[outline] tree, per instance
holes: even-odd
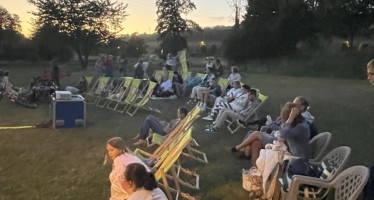
[[[36,49],[38,56],[46,60],[51,60],[55,56],[59,56],[60,60],[65,61],[69,60],[72,56],[72,52],[71,48],[69,44],[69,39],[65,33],[59,31],[57,27],[49,25],[50,24],[45,24],[36,30],[35,30],[33,34],[32,40]]]
[[[127,15],[125,10],[128,4],[126,4],[115,2],[113,3],[109,0],[60,0],[56,1],[52,0],[27,0],[36,6],[37,11],[32,12],[37,18],[36,23],[37,27],[46,24],[57,27],[59,31],[65,34],[69,39],[69,43],[76,53],[82,68],[86,68],[88,63],[88,58],[91,52],[97,48],[98,44],[116,36],[122,29],[122,23]]]
[[[233,9],[234,15],[234,29],[238,29],[240,24],[240,19],[242,18],[242,14],[245,9],[246,5],[246,1],[244,0],[228,0],[228,5]]]
[[[286,54],[295,50],[297,42],[313,36],[316,32],[313,15],[303,0],[248,0],[247,11],[241,26],[239,29],[234,29],[230,35],[224,40],[224,55],[228,58],[232,60],[244,61],[250,59],[254,59],[258,58],[262,59],[276,56],[280,54]]]
[[[186,19],[182,18],[181,13],[186,15],[196,8],[195,4],[190,0],[156,0],[157,12],[157,22],[156,31],[159,35],[158,40],[162,42],[160,44],[162,51],[163,49],[164,54],[171,53],[175,54],[178,51],[182,49],[187,48],[187,42],[184,36],[185,33],[192,33],[192,29],[202,30],[198,24],[191,20]]]
[[[318,22],[320,30],[327,36],[335,35],[349,39],[350,45],[352,48],[354,43],[354,38],[359,35],[368,35],[370,25],[372,25],[374,21],[374,4],[372,0],[307,0],[306,2],[310,9],[312,9],[315,14],[318,18]]]

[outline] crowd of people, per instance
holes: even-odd
[[[261,117],[255,120],[245,120],[247,115],[261,103],[258,97],[258,90],[240,82],[241,78],[237,67],[232,67],[229,79],[230,80],[228,88],[224,91],[217,92],[215,88],[216,82],[219,77],[209,65],[211,61],[207,62],[206,74],[200,79],[196,78],[196,72],[192,70],[189,77],[183,82],[172,83],[178,97],[184,97],[189,96],[188,104],[198,105],[204,111],[207,105],[206,99],[210,98],[210,103],[212,108],[209,114],[202,119],[213,122],[206,126],[206,133],[212,133],[217,132],[229,117],[233,120],[237,120],[239,125],[243,127],[247,127],[253,125],[258,125],[258,130],[254,131],[249,131],[241,143],[231,148],[232,153],[242,159],[250,159],[252,166],[256,166],[256,161],[259,156],[260,151],[265,145],[280,142],[286,144],[288,150],[291,154],[299,159],[307,162],[311,157],[312,150],[309,144],[310,139],[314,137],[318,132],[314,124],[314,117],[309,111],[310,106],[308,100],[302,96],[298,96],[291,102],[285,102],[280,111],[279,117],[272,121],[271,116]],[[132,200],[134,195],[153,197],[149,199],[161,199],[166,198],[162,191],[157,188],[157,184],[154,184],[154,177],[145,164],[134,158],[132,161],[122,164],[121,167],[125,166],[119,176],[127,181],[122,181],[118,178],[118,182],[114,181],[113,176],[114,170],[119,168],[117,162],[113,162],[113,170],[110,176],[111,180],[112,188],[116,186],[121,185],[122,192],[126,191]],[[145,144],[150,130],[161,135],[165,136],[187,115],[188,111],[186,107],[179,107],[177,111],[177,119],[174,119],[169,122],[162,121],[153,116],[147,116],[136,137],[134,137],[139,140],[133,144],[135,145]],[[368,79],[374,86],[374,59],[368,63]],[[365,190],[365,196],[372,198],[373,176],[374,165],[371,170],[372,174],[368,184]],[[120,148],[122,153],[117,153],[119,157],[127,154],[123,143]],[[110,153],[110,139],[107,145],[108,153],[113,160],[118,159]],[[115,199],[116,193],[112,190],[112,199]],[[147,179],[137,180],[147,175]]]

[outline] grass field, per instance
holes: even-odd
[[[105,142],[109,137],[120,136],[124,138],[131,149],[134,149],[131,138],[136,134],[143,120],[147,115],[152,113],[140,111],[133,117],[87,105],[87,128],[59,130],[46,129],[0,130],[0,200],[60,199],[67,200],[96,200],[109,198],[109,178],[110,166],[102,166],[103,156],[105,152]],[[360,164],[368,165],[373,162],[374,121],[374,88],[365,80],[328,79],[322,78],[298,78],[286,76],[278,76],[262,74],[251,74],[246,76],[243,81],[256,88],[260,88],[262,93],[270,96],[260,111],[260,115],[270,114],[274,117],[278,114],[280,105],[286,101],[291,101],[296,95],[302,95],[309,99],[312,106],[311,112],[316,116],[316,124],[320,132],[329,131],[333,133],[332,143],[329,149],[342,145],[349,145],[352,149],[352,154],[348,166]],[[244,130],[233,135],[224,129],[215,134],[204,134],[203,129],[207,122],[201,120],[196,123],[193,133],[194,137],[202,145],[201,149],[207,153],[209,163],[205,165],[193,162],[186,164],[201,175],[201,191],[189,191],[202,199],[219,200],[246,199],[247,193],[241,188],[241,169],[250,167],[249,161],[240,160],[231,155],[228,149],[241,141],[245,134]],[[40,100],[38,109],[28,109],[15,104],[5,98],[0,101],[0,126],[30,125],[48,119],[51,113],[48,100]],[[11,72],[11,78],[17,86],[27,86],[31,76],[40,75],[44,67],[49,67],[48,63],[27,64],[23,63],[13,63],[6,66]],[[186,99],[179,99],[175,101],[152,101],[151,105],[160,109],[163,113],[156,116],[168,120],[175,117],[175,112],[178,106],[185,105]],[[91,75],[90,71],[74,71],[72,76],[62,80],[63,85],[74,84],[78,79],[79,75],[86,74]]]

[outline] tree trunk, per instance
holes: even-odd
[[[74,48],[77,54],[78,58],[80,64],[82,69],[86,69],[88,64],[88,56],[87,52],[84,56],[85,57],[83,57],[81,49],[80,50],[79,46],[78,46],[74,47]]]

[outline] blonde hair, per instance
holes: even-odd
[[[374,71],[374,59],[373,59],[369,61],[367,65],[367,69],[373,69]]]

